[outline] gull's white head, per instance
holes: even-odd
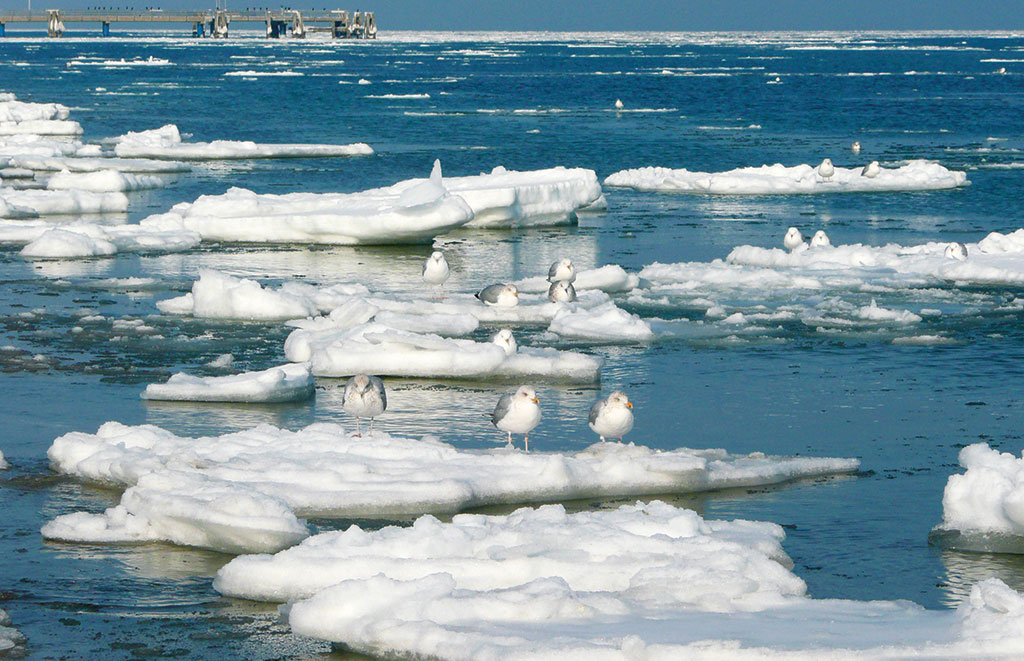
[[[503,329],[495,333],[491,338],[491,342],[504,350],[507,355],[511,355],[517,352],[517,343],[511,330],[507,329]]]
[[[539,404],[539,399],[533,386],[522,386],[517,389],[513,399],[526,403],[527,402],[535,404]]]
[[[804,238],[800,231],[795,227],[790,227],[787,231],[783,243],[784,247],[791,252],[804,244]]]
[[[431,254],[430,259],[436,262],[446,261],[444,255],[439,251],[435,251]]]
[[[812,248],[828,246],[832,245],[828,235],[822,230],[817,230],[810,241],[810,247]]]
[[[968,256],[967,248],[963,243],[957,242],[951,242],[945,249],[944,254],[946,258],[954,259],[960,261],[965,261]]]
[[[548,278],[548,282],[557,282],[564,281],[571,282],[575,281],[577,273],[575,267],[570,258],[562,258],[551,265],[549,269]]]
[[[627,395],[622,391],[614,391],[608,396],[607,400],[609,405],[619,406],[623,406],[632,410],[633,405],[629,400]]]

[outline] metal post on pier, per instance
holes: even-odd
[[[303,39],[306,35],[306,31],[301,14],[298,10],[293,11],[292,26],[292,38]]]
[[[198,21],[193,23],[193,37],[201,38],[205,36],[205,25],[203,21]]]
[[[110,37],[110,23],[107,21],[102,21],[102,37]]]
[[[0,37],[4,37],[5,35],[5,24],[1,22],[0,23]]]

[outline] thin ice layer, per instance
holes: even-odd
[[[177,470],[247,486],[288,503],[293,510],[311,516],[381,516],[433,512],[451,512],[475,506],[565,500],[593,497],[683,493],[723,488],[773,484],[799,478],[854,471],[860,465],[856,459],[777,457],[760,454],[734,455],[718,449],[661,451],[631,444],[599,443],[577,453],[527,453],[511,449],[461,450],[432,438],[409,439],[376,432],[358,437],[346,433],[340,425],[319,423],[294,432],[266,425],[217,437],[185,438],[151,425],[132,427],[109,421],[95,434],[73,432],[55,439],[47,454],[57,472],[108,484],[131,486],[144,474]]]
[[[366,143],[355,143],[343,145],[327,144],[272,144],[241,141],[218,140],[210,142],[183,143],[177,126],[169,124],[157,129],[130,133],[114,138],[116,156],[182,160],[215,160],[277,158],[305,158],[366,155],[373,154],[374,150]]]
[[[819,174],[817,166],[805,164],[789,167],[779,164],[737,169],[719,173],[699,172],[659,167],[648,167],[618,171],[604,180],[606,186],[658,192],[749,195],[900,191],[923,191],[955,188],[969,184],[965,172],[952,171],[937,163],[924,160],[914,160],[897,168],[882,168],[876,177],[861,176],[862,167],[847,168],[835,167],[833,175],[827,180]]]
[[[214,377],[199,377],[181,373],[173,374],[166,383],[148,385],[141,395],[142,399],[159,400],[263,403],[274,403],[300,401],[310,398],[314,393],[314,381],[308,364],[292,363],[261,371]]]
[[[677,601],[710,608],[734,601],[750,606],[775,602],[780,595],[804,595],[807,586],[780,564],[791,564],[782,549],[783,530],[775,524],[747,521],[706,521],[692,511],[654,501],[605,510],[569,513],[560,505],[520,509],[506,515],[460,514],[446,524],[429,515],[420,518],[410,527],[388,527],[368,533],[354,525],[343,531],[322,533],[274,556],[254,555],[238,557],[219,571],[213,587],[225,595],[263,601],[285,602],[305,598],[342,581],[368,579],[377,575],[404,581],[420,579],[441,572],[451,575],[457,588],[479,590],[508,588],[554,575],[576,590],[628,592],[635,598],[657,602],[663,590],[675,592]],[[654,576],[667,577],[667,585]]]

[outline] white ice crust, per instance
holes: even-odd
[[[103,225],[85,222],[76,222],[65,224],[56,224],[39,221],[9,221],[0,226],[0,241],[26,244],[20,253],[23,257],[49,259],[89,257],[112,255],[122,251],[147,254],[175,252],[191,249],[201,243],[198,234],[175,227],[167,227],[158,221],[144,220],[140,225]]]
[[[242,546],[238,524],[210,521],[206,504],[195,499],[229,503],[233,487],[241,489],[250,523],[240,527],[262,546],[265,530],[274,538],[283,530],[294,530],[294,521],[275,505],[261,511],[247,505],[256,501],[257,492],[270,503],[285,502],[292,512],[308,516],[395,516],[419,513],[452,512],[476,506],[597,497],[696,492],[710,489],[771,484],[804,477],[855,471],[858,460],[729,454],[723,450],[654,450],[640,446],[613,443],[597,444],[577,453],[526,453],[512,449],[461,450],[430,437],[416,440],[376,432],[356,437],[335,424],[318,423],[294,432],[265,425],[220,437],[183,438],[151,425],[132,427],[109,421],[94,434],[73,432],[54,440],[47,454],[56,471],[92,481],[135,488],[119,506],[134,517],[130,531],[121,520],[121,510],[113,508],[100,518],[59,518],[46,529],[51,538],[106,541],[134,541],[138,524],[148,526],[154,512],[143,505],[160,501],[166,511],[173,502],[192,540],[219,539],[230,533],[238,546]],[[155,487],[141,479],[151,474],[159,478]]]
[[[817,166],[805,164],[789,167],[779,164],[737,169],[715,173],[653,167],[624,170],[612,174],[603,181],[606,186],[658,192],[751,195],[894,191],[918,191],[948,189],[968,185],[966,173],[949,170],[940,164],[923,160],[914,160],[896,168],[884,169],[874,178],[861,176],[862,167],[846,168],[836,167],[833,176],[826,180],[819,174]]]
[[[1024,536],[1024,458],[996,450],[984,443],[976,443],[963,448],[959,455],[959,463],[965,469],[965,473],[952,475],[948,480],[943,495],[943,521],[939,528],[964,532],[999,533],[1016,536]]]
[[[610,264],[598,268],[579,271],[573,284],[576,291],[591,290],[599,290],[608,293],[616,293],[629,291],[640,286],[640,281],[637,275],[626,272],[620,265]],[[551,283],[543,276],[537,276],[514,282],[521,293],[546,293]]]
[[[157,188],[164,186],[164,182],[161,178],[154,176],[123,173],[113,169],[91,172],[73,173],[65,169],[47,180],[47,190],[81,190],[97,192],[118,192]]]
[[[313,396],[315,384],[308,363],[292,363],[260,371],[213,377],[199,377],[181,373],[173,374],[166,383],[148,385],[141,395],[143,399],[158,400],[264,403],[275,403],[301,401]]]
[[[128,209],[128,199],[122,192],[93,192],[86,190],[19,190],[0,188],[0,217],[20,218],[50,215],[66,215],[122,213]]]
[[[247,141],[218,140],[210,142],[183,143],[177,126],[169,124],[160,128],[146,131],[130,132],[114,139],[116,156],[182,160],[218,160],[272,158],[353,156],[374,154],[374,150],[364,142],[343,145],[321,144],[270,144]]]

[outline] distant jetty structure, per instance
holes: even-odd
[[[304,13],[290,9],[239,12],[222,9],[198,11],[126,10],[104,10],[66,11],[58,9],[39,11],[19,11],[0,9],[0,37],[4,37],[7,23],[37,23],[46,24],[48,37],[58,38],[64,35],[68,23],[100,23],[102,36],[110,36],[111,23],[179,23],[192,24],[192,35],[198,37],[227,38],[231,23],[265,23],[267,38],[305,38],[308,33],[325,32],[338,39],[376,39],[377,27],[374,12],[336,10]]]

